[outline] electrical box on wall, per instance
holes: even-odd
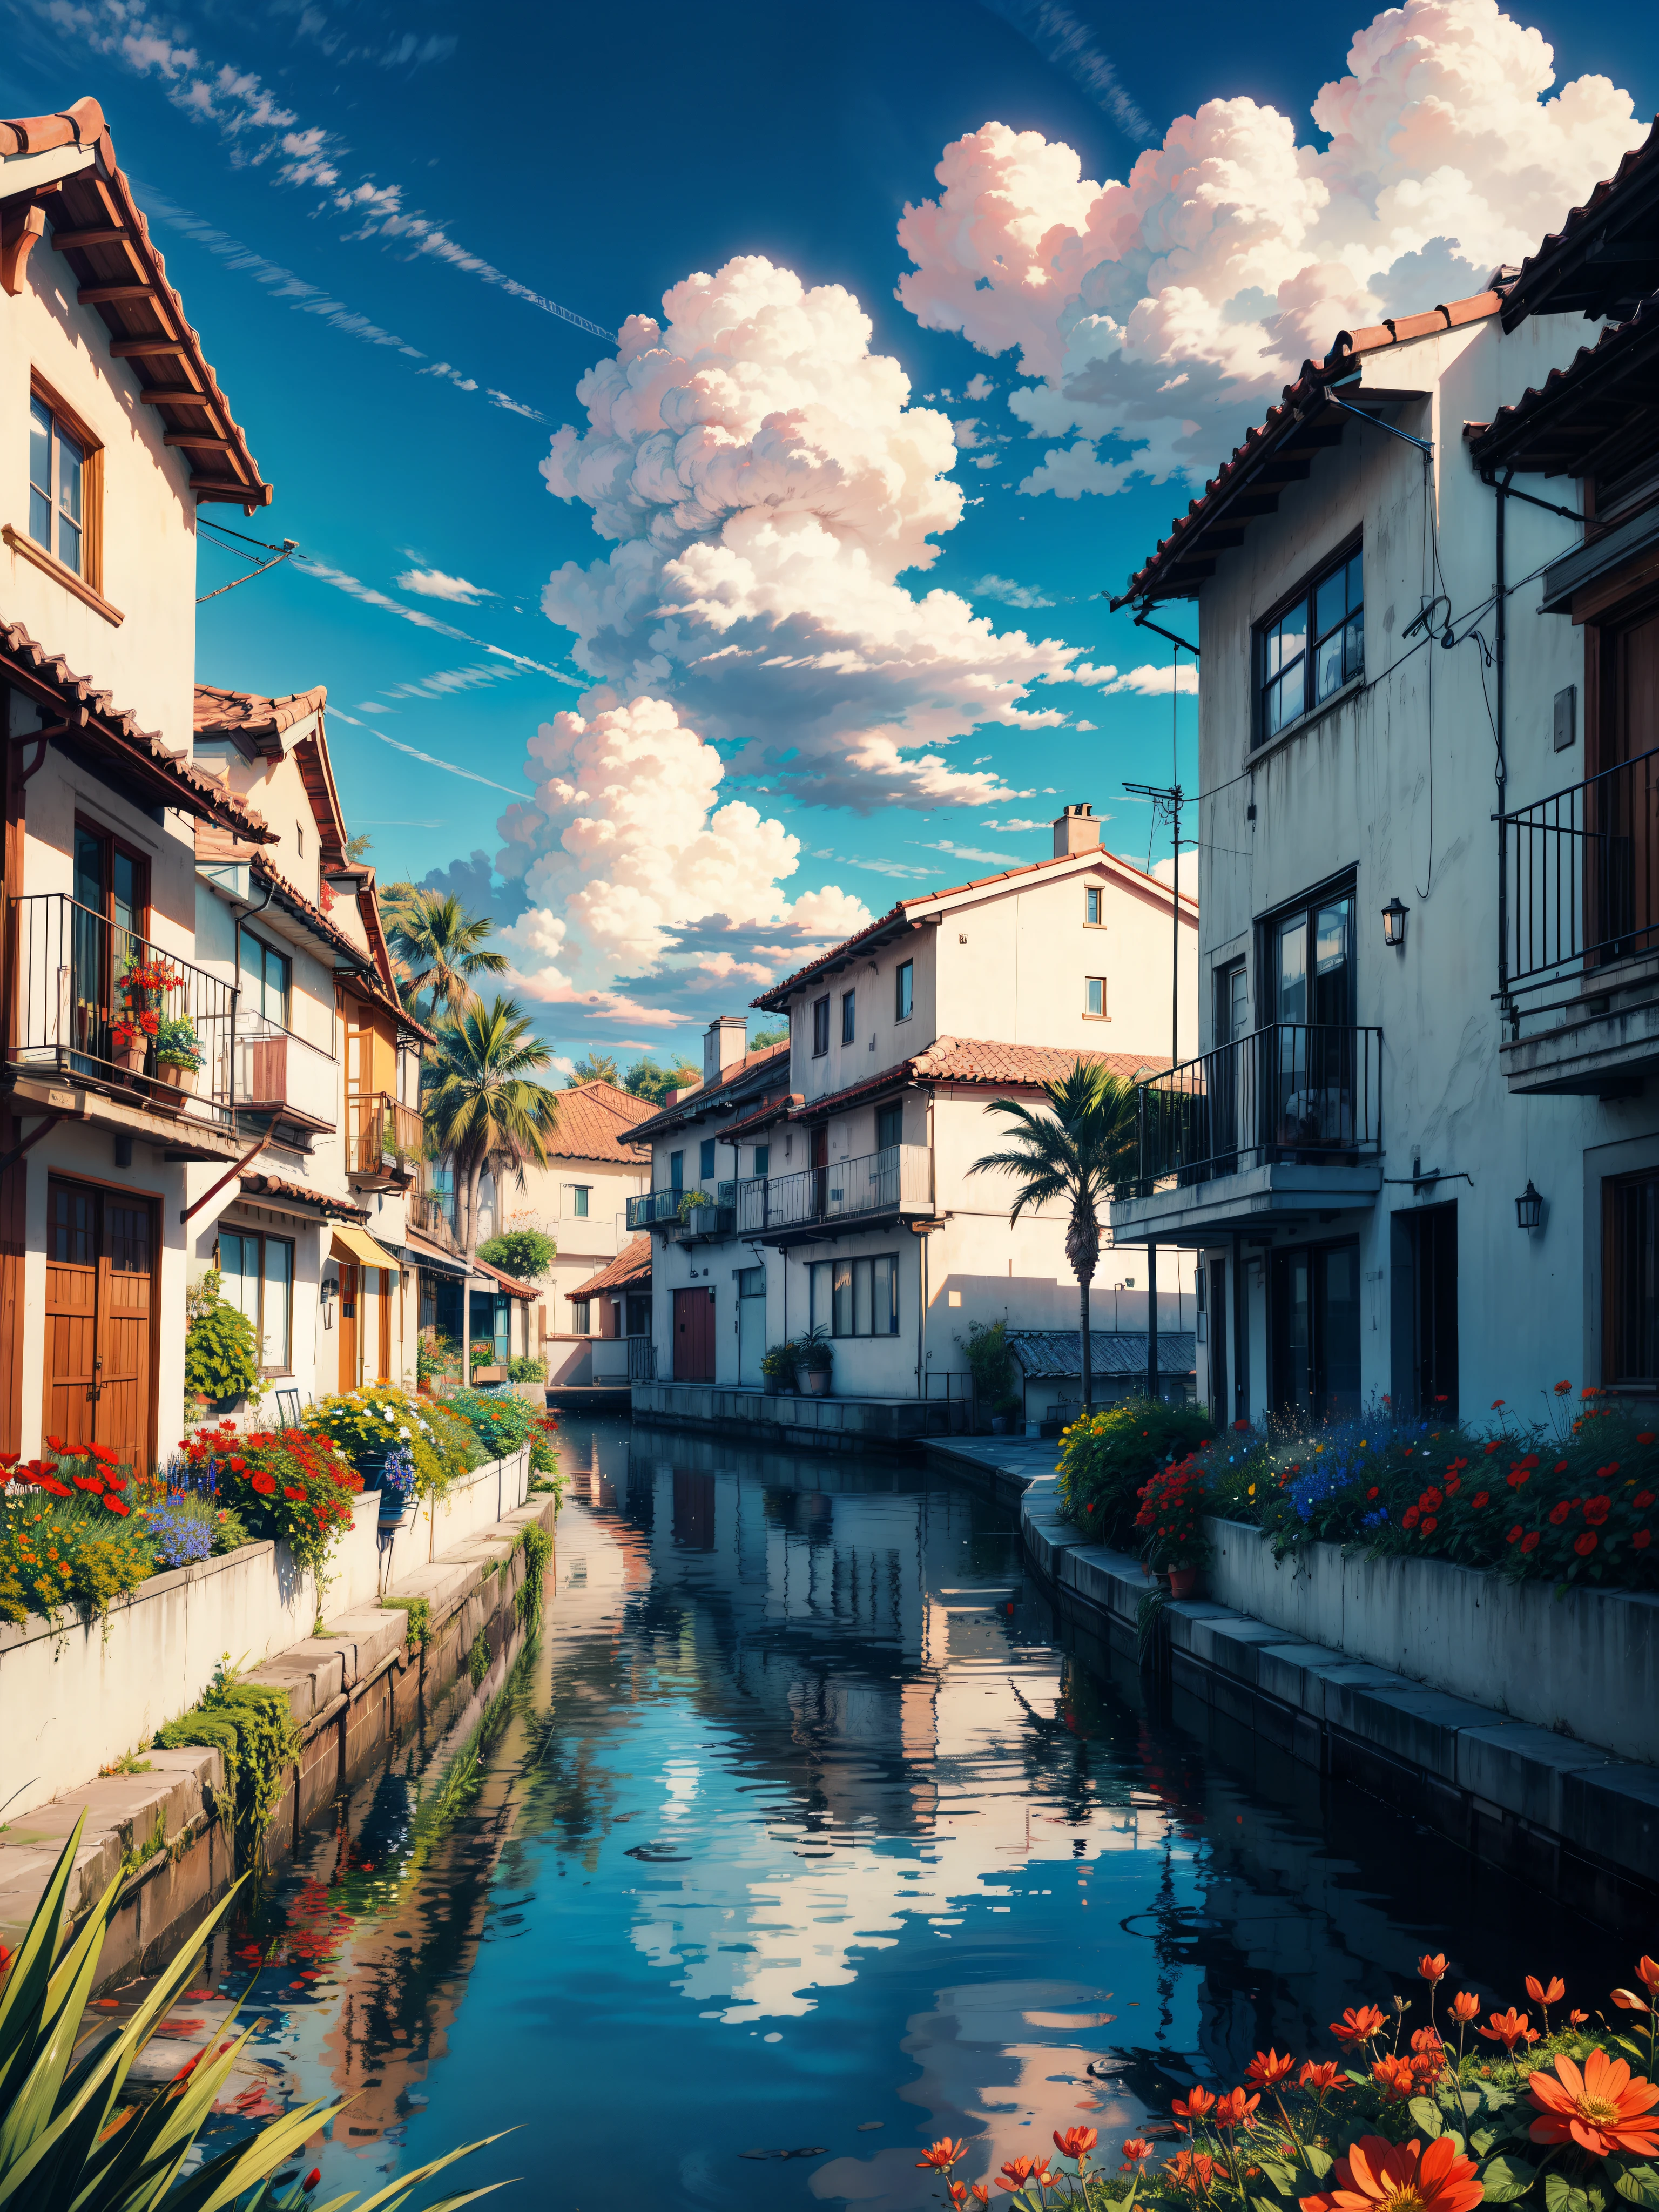
[[[1558,752],[1571,748],[1576,740],[1576,685],[1569,685],[1556,693],[1553,702],[1553,750]]]

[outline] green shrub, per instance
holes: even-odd
[[[194,1708],[160,1729],[154,1739],[156,1747],[215,1747],[222,1752],[231,1806],[239,1865],[247,1866],[257,1859],[283,1794],[286,1769],[297,1761],[301,1744],[285,1690],[245,1682],[226,1653],[221,1660],[213,1683]]]
[[[556,1474],[559,1463],[556,1440],[558,1431],[556,1417],[545,1413],[536,1417],[531,1433],[531,1467],[533,1474],[545,1475]]]
[[[382,1609],[400,1609],[407,1613],[406,1643],[408,1646],[423,1651],[431,1639],[432,1631],[430,1601],[422,1597],[413,1598],[388,1595],[381,1600]]]
[[[796,1389],[797,1385],[800,1347],[793,1340],[787,1340],[767,1348],[761,1363],[763,1380],[775,1390]]]
[[[260,1388],[260,1347],[253,1322],[233,1307],[220,1299],[194,1315],[187,1329],[185,1351],[185,1393],[222,1404],[252,1395]]]
[[[1009,1409],[1003,1401],[1013,1396],[1016,1379],[1013,1358],[1008,1348],[1006,1322],[1000,1319],[990,1324],[973,1323],[965,1340],[958,1336],[956,1340],[963,1349],[972,1378],[976,1402],[1000,1413]]]
[[[545,1359],[520,1356],[511,1359],[508,1364],[508,1380],[514,1382],[545,1382],[547,1378]]]
[[[326,1399],[307,1412],[303,1420],[309,1431],[331,1437],[353,1464],[369,1470],[382,1467],[388,1453],[401,1447],[410,1451],[415,1465],[417,1496],[442,1496],[456,1471],[430,1419],[430,1401],[389,1383]]]
[[[451,1394],[447,1406],[471,1425],[489,1456],[501,1458],[518,1450],[532,1436],[539,1419],[535,1409],[511,1395],[495,1397],[468,1388]]]
[[[467,1652],[468,1675],[472,1687],[476,1690],[482,1682],[489,1669],[490,1660],[489,1646],[483,1628],[480,1626]]]
[[[533,1283],[546,1273],[557,1253],[555,1239],[534,1229],[510,1231],[483,1242],[477,1248],[478,1258],[526,1283]]]
[[[416,1342],[416,1375],[419,1381],[430,1382],[439,1376],[454,1371],[459,1367],[459,1348],[453,1340],[440,1334],[430,1336],[422,1335]]]
[[[470,1422],[451,1409],[450,1399],[422,1398],[419,1401],[422,1414],[450,1468],[452,1478],[482,1466],[489,1456]]]
[[[1211,1443],[1217,1431],[1206,1411],[1195,1407],[1134,1397],[1079,1419],[1064,1432],[1060,1446],[1059,1499],[1062,1513],[1098,1541],[1125,1550],[1138,1549],[1134,1524],[1140,1487],[1173,1455],[1178,1460]]]

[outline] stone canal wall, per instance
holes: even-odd
[[[297,1763],[286,1772],[264,1850],[270,1865],[285,1863],[307,1824],[410,1730],[468,1669],[470,1654],[493,1666],[518,1630],[516,1600],[528,1571],[521,1536],[532,1524],[553,1531],[556,1499],[541,1493],[441,1547],[437,1558],[410,1567],[390,1592],[402,1602],[382,1607],[371,1584],[367,1603],[334,1615],[321,1635],[294,1638],[280,1651],[244,1671],[246,1680],[285,1690],[301,1744]],[[154,1967],[176,1949],[236,1873],[222,1755],[216,1748],[144,1749],[143,1771],[98,1775],[94,1767],[22,1818],[9,1813],[0,1833],[0,1942],[16,1943],[63,1844],[83,1809],[88,1818],[66,1905],[70,1920],[81,1917],[124,1864],[130,1867],[100,1961],[99,1987]],[[425,1601],[424,1639],[410,1633],[410,1602]],[[233,1636],[217,1651],[239,1650]]]
[[[1242,1729],[1322,1775],[1357,1784],[1476,1853],[1613,1926],[1650,1929],[1659,1876],[1659,1765],[1615,1751],[1515,1710],[1524,1693],[1542,1715],[1553,1702],[1545,1684],[1522,1692],[1523,1679],[1600,1661],[1613,1713],[1583,1717],[1629,1745],[1651,1741],[1653,1604],[1641,1599],[1581,1620],[1565,1599],[1560,1621],[1546,1623],[1486,1587],[1494,1580],[1452,1568],[1432,1587],[1414,1576],[1416,1563],[1376,1562],[1368,1577],[1345,1577],[1323,1560],[1316,1588],[1301,1587],[1256,1531],[1216,1523],[1219,1546],[1212,1597],[1164,1604],[1148,1657],[1197,1728],[1224,1746]],[[1057,1512],[1052,1459],[965,1439],[930,1447],[929,1459],[1018,1504],[1025,1553],[1069,1632],[1106,1650],[1140,1657],[1139,1606],[1155,1585],[1134,1559],[1088,1541]],[[1454,1668],[1510,1699],[1510,1708],[1444,1688],[1429,1670]],[[1442,1618],[1456,1606],[1482,1616],[1473,1625]]]
[[[659,1381],[633,1383],[630,1406],[634,1421],[733,1436],[757,1446],[862,1451],[882,1447],[908,1448],[925,1438],[952,1436],[967,1428],[969,1408],[965,1399],[868,1398],[769,1392],[703,1383]]]

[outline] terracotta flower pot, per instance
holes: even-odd
[[[1195,1565],[1174,1566],[1169,1570],[1170,1593],[1172,1599],[1179,1600],[1192,1596],[1195,1590],[1200,1571]]]
[[[185,1094],[193,1094],[196,1089],[199,1073],[199,1069],[162,1060],[158,1065],[158,1077],[161,1082]]]
[[[118,1036],[112,1039],[111,1052],[114,1065],[124,1073],[135,1073],[142,1070],[149,1042],[143,1035],[126,1038]]]
[[[827,1370],[805,1370],[801,1372],[800,1379],[808,1395],[828,1395],[830,1379],[830,1371]]]

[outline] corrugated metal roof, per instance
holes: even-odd
[[[1009,1331],[1006,1337],[1008,1349],[1027,1379],[1082,1378],[1079,1331]],[[1146,1334],[1091,1331],[1091,1375],[1124,1377],[1146,1374],[1147,1343]],[[1195,1372],[1195,1335],[1191,1332],[1159,1332],[1158,1350],[1159,1375],[1186,1376]]]

